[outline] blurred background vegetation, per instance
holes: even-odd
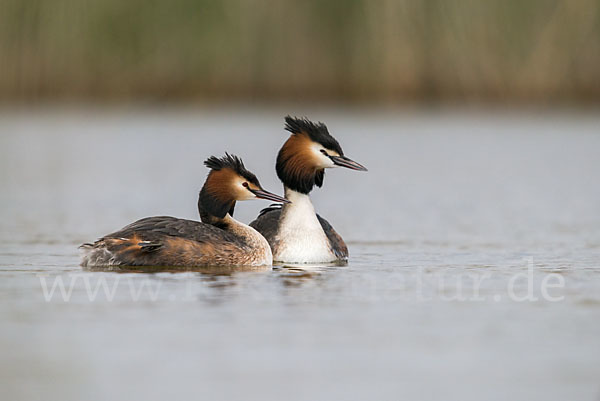
[[[305,101],[318,100],[352,102],[421,102],[454,101],[465,102],[598,103],[600,99],[600,0],[585,0],[271,0],[0,0],[0,99],[4,101],[71,100],[226,100]]]

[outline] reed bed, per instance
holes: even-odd
[[[48,99],[229,99],[369,101],[393,102],[412,101],[467,101],[596,102],[600,100],[600,0],[421,0],[169,0],[0,0],[0,99],[10,101]]]

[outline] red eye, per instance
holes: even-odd
[[[249,186],[247,182],[243,182],[242,184],[245,188],[249,188]]]

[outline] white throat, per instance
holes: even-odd
[[[276,239],[277,245],[274,250],[274,261],[292,263],[321,263],[332,262],[337,259],[331,248],[328,240],[318,219],[309,195],[300,193],[285,187],[285,197],[293,203],[283,206]]]

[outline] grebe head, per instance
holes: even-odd
[[[239,157],[225,153],[225,156],[218,158],[214,156],[209,157],[204,163],[211,170],[208,175],[204,185],[201,189],[198,204],[200,210],[201,216],[206,213],[221,219],[228,213],[232,216],[236,201],[256,199],[263,199],[285,203],[289,203],[289,201],[282,197],[264,190],[255,175],[246,169],[242,161]]]
[[[342,149],[337,140],[330,135],[326,126],[322,122],[314,123],[305,118],[293,118],[287,115],[285,129],[292,134],[280,150],[277,158],[276,169],[278,177],[287,187],[298,192],[308,194],[316,184],[320,188],[323,183],[325,168],[344,167],[359,171],[368,171],[365,167],[345,156]]]

